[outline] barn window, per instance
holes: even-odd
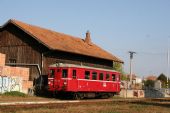
[[[109,81],[110,77],[110,74],[107,73],[106,76],[106,81]]]
[[[116,81],[116,75],[114,74],[112,74],[112,81]]]
[[[72,74],[74,75],[72,75],[73,79],[76,79],[76,69],[75,71],[74,69]]]
[[[63,69],[62,72],[62,78],[67,78],[68,74],[68,70],[67,69]]]
[[[103,78],[104,74],[102,73],[100,73],[99,76],[99,80],[103,80]]]
[[[90,79],[90,71],[85,71],[85,79]]]
[[[16,63],[16,59],[12,58],[10,58],[9,61],[9,63]]]
[[[54,69],[50,69],[49,76],[50,74],[50,78],[54,78],[55,74],[55,70]]]
[[[97,72],[92,72],[92,80],[96,80],[97,78]]]

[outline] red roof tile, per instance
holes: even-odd
[[[72,53],[84,55],[93,57],[105,59],[123,63],[124,62],[115,56],[106,51],[94,44],[90,44],[86,43],[83,39],[75,37],[61,33],[60,33],[50,30],[36,26],[24,23],[20,21],[11,19],[13,20],[9,20],[4,26],[8,24],[9,23],[11,23],[15,25],[21,29],[25,32],[30,35],[38,41],[50,49],[54,50],[58,50]]]

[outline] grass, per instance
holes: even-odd
[[[16,91],[12,91],[10,92],[6,92],[3,94],[1,95],[4,96],[11,96],[20,97],[24,97],[29,96],[21,92]]]
[[[170,103],[165,104],[157,103],[156,103],[152,101],[130,102],[118,102],[114,101],[116,102],[110,102],[92,103],[79,103],[71,104],[73,103],[68,104],[64,104],[46,105],[34,106],[34,105],[30,107],[30,106],[23,107],[21,106],[16,107],[12,106],[0,106],[0,113],[170,113]],[[21,93],[21,95],[16,92],[11,93],[13,94],[8,93],[6,94],[0,95],[0,102],[22,101],[40,101],[57,100],[54,98],[46,98],[31,96],[23,96]]]
[[[156,105],[151,103],[150,104],[138,103],[128,103],[122,102],[118,103],[114,102],[110,102],[111,103],[88,103],[78,104],[80,103],[74,104],[57,104],[53,106],[46,105],[40,106],[39,107],[35,106],[30,108],[16,108],[8,106],[8,108],[6,108],[0,107],[0,113],[170,113],[170,108],[167,106],[166,106],[159,104]]]
[[[44,101],[55,100],[57,99],[51,98],[46,98],[34,96],[30,96],[23,93],[14,91],[15,92],[7,92],[3,94],[0,94],[0,102],[11,102],[18,101],[16,102],[25,101]]]

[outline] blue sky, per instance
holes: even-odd
[[[170,40],[168,43],[168,39],[170,39],[170,0],[0,0],[0,25],[4,24],[7,20],[11,18],[19,20],[24,22],[43,27],[75,36],[83,38],[85,37],[85,32],[90,29],[92,41],[100,46],[106,50],[119,57],[125,62],[124,67],[125,72],[129,73],[129,56],[128,51],[134,51],[138,53],[134,56],[133,71],[134,73],[140,76],[153,75],[158,75],[161,73],[167,73],[167,53],[168,45],[170,45]]]

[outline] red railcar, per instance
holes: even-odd
[[[81,99],[85,97],[105,97],[105,98],[113,96],[115,94],[120,92],[120,73],[116,71],[113,70],[96,68],[84,66],[69,64],[65,64],[60,63],[52,65],[49,67],[48,82],[48,90],[57,93],[55,94],[60,94],[74,97],[76,99]]]

